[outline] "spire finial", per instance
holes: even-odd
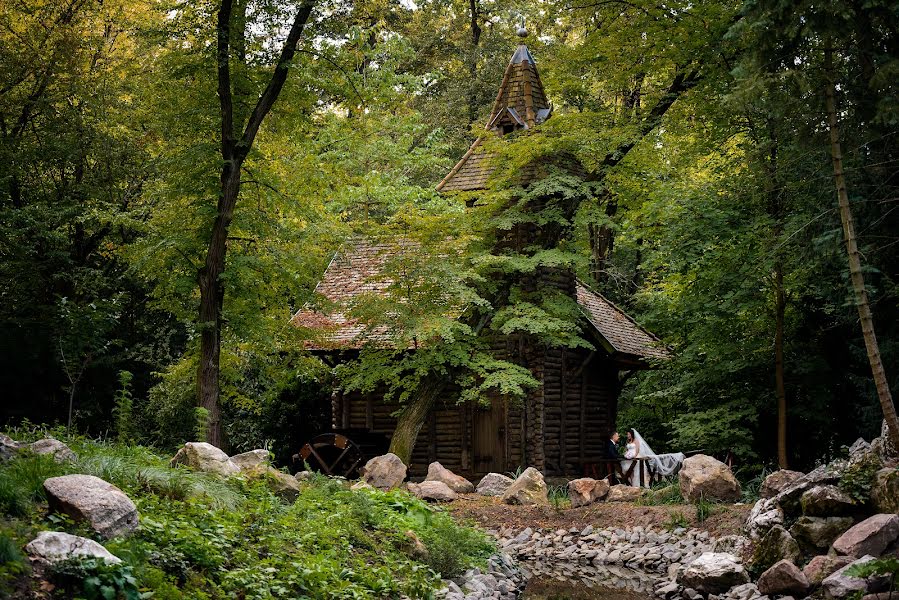
[[[516,32],[517,36],[523,39],[527,37],[528,36],[528,32],[526,28],[525,27],[524,22],[522,22]]]

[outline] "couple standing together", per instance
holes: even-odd
[[[628,429],[626,433],[627,439],[624,460],[619,455],[618,444],[620,437],[617,431],[612,431],[607,442],[606,457],[612,460],[620,460],[623,473],[627,474],[628,484],[635,487],[639,486],[639,473],[638,468],[631,469],[635,458],[646,458],[650,471],[644,478],[643,485],[648,488],[653,475],[663,477],[671,475],[678,471],[684,459],[684,454],[678,453],[657,455],[635,429]]]

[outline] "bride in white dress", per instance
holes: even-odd
[[[677,473],[685,457],[684,453],[674,453],[657,455],[635,429],[628,429],[627,434],[627,440],[625,458],[622,462],[622,471],[626,474],[635,458],[648,458],[648,467],[659,476],[665,477]],[[629,484],[634,487],[639,487],[639,465],[637,465],[629,479]],[[650,484],[649,472],[645,472],[643,486],[649,488]]]

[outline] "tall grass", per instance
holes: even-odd
[[[24,516],[34,509],[34,502],[45,500],[44,480],[48,478],[66,474],[68,470],[67,465],[58,463],[50,456],[25,453],[6,464],[0,471],[0,512],[14,516]]]

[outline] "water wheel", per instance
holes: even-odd
[[[299,453],[293,456],[294,461],[301,467],[304,462],[309,465],[310,469],[332,476],[341,476],[349,479],[357,477],[358,469],[364,464],[365,455],[360,447],[346,436],[339,433],[325,433],[314,437],[301,448]]]

